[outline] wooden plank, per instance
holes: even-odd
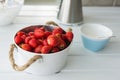
[[[71,71],[75,72],[80,71],[120,71],[120,58],[119,58],[120,56],[116,55],[111,55],[113,56],[109,55],[104,55],[92,54],[94,55],[84,56],[68,56],[68,58],[66,66],[62,71]],[[0,59],[0,63],[3,63],[4,60],[4,64],[1,65],[0,71],[1,73],[4,72],[2,73],[13,72],[14,70],[12,68],[8,58],[8,56],[4,57],[1,57]]]
[[[0,78],[3,80],[11,80],[9,79],[14,80],[82,80],[80,79],[85,80],[119,80],[120,76],[119,77],[120,72],[116,71],[103,71],[105,72],[101,71],[98,72],[94,71],[81,71],[79,72],[62,72],[54,75],[42,76],[29,74],[23,73],[15,73],[17,72],[11,73],[4,73],[0,74]]]

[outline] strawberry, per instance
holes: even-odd
[[[58,27],[55,27],[52,32],[53,35],[58,34],[56,33],[62,34],[64,32],[62,28]]]
[[[30,43],[28,44],[34,48],[38,46],[37,40],[33,38],[34,39],[30,39],[28,43]]]
[[[24,34],[21,36],[21,37],[24,41],[27,36]]]
[[[64,34],[61,35],[62,41],[63,39],[66,43],[68,41],[66,35]]]
[[[45,33],[43,30],[39,29],[35,29],[34,32],[34,34],[36,38],[40,38],[44,37]]]
[[[56,47],[55,46],[59,45],[60,42],[58,37],[54,35],[50,35],[49,37],[48,35],[47,42],[50,46]]]
[[[45,32],[45,28],[43,27],[38,28],[43,31],[44,32]]]
[[[45,31],[45,38],[46,38],[53,33],[49,31]]]
[[[30,37],[35,39],[37,38],[33,35],[30,36]]]
[[[21,31],[20,31],[16,33],[18,34],[16,35],[20,36],[25,35],[25,32]]]
[[[39,53],[40,53],[43,46],[44,45],[40,45],[36,47],[34,52]]]
[[[68,32],[67,31],[65,35],[66,35],[67,40],[71,42],[73,38],[72,28],[71,30],[70,28]]]
[[[43,46],[43,40],[41,39],[37,39],[38,44],[42,44]]]
[[[27,36],[25,39],[25,43],[29,43],[29,40],[32,39],[30,36]]]
[[[32,50],[31,46],[28,44],[21,44],[21,48],[25,50],[30,51]]]
[[[41,50],[42,53],[45,54],[50,52],[52,48],[51,46],[43,46]]]
[[[65,42],[65,40],[64,42],[61,38],[60,44],[58,46],[59,49],[62,50],[66,48],[67,46]]]
[[[53,34],[58,37],[62,37],[62,34],[58,33],[55,33],[57,34]]]
[[[22,40],[21,36],[15,36],[15,38],[14,39],[16,44],[19,44],[23,42],[23,38]]]
[[[43,39],[43,45],[46,45],[47,47],[48,43],[46,38],[44,41]]]
[[[28,35],[30,36],[34,35],[34,32],[29,32]]]
[[[51,52],[54,53],[59,51],[60,50],[56,47],[55,47],[53,48],[52,48]]]

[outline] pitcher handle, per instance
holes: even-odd
[[[29,59],[27,63],[26,63],[22,66],[18,66],[15,62],[15,60],[13,56],[14,49],[16,48],[15,44],[11,44],[10,47],[9,55],[9,59],[14,70],[19,71],[24,71],[26,69],[33,63],[37,60],[43,57],[40,55],[36,55]]]

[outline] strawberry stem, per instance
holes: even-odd
[[[68,30],[68,32],[72,32],[72,28],[68,28],[67,32]]]

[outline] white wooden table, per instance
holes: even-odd
[[[9,48],[10,44],[13,43],[13,37],[16,32],[17,31],[22,28],[30,25],[39,24],[43,24],[47,21],[52,20],[56,20],[56,16],[57,10],[56,12],[56,7],[52,6],[48,9],[44,7],[42,8],[38,6],[38,7],[31,6],[33,7],[28,6],[24,6],[20,13],[14,21],[13,24],[12,24],[5,26],[1,26],[0,29],[0,80],[120,80],[120,7],[84,7],[83,9],[84,19],[84,23],[97,23],[105,25],[112,29],[113,32],[116,37],[111,39],[108,45],[102,50],[98,52],[92,52],[85,49],[82,44],[80,36],[80,26],[76,26],[72,27],[73,31],[75,36],[74,41],[71,47],[68,58],[66,67],[59,73],[57,74],[46,76],[38,76],[21,72],[17,72],[13,70],[10,64],[8,56]],[[63,26],[61,26],[65,29],[67,29],[69,27]]]

